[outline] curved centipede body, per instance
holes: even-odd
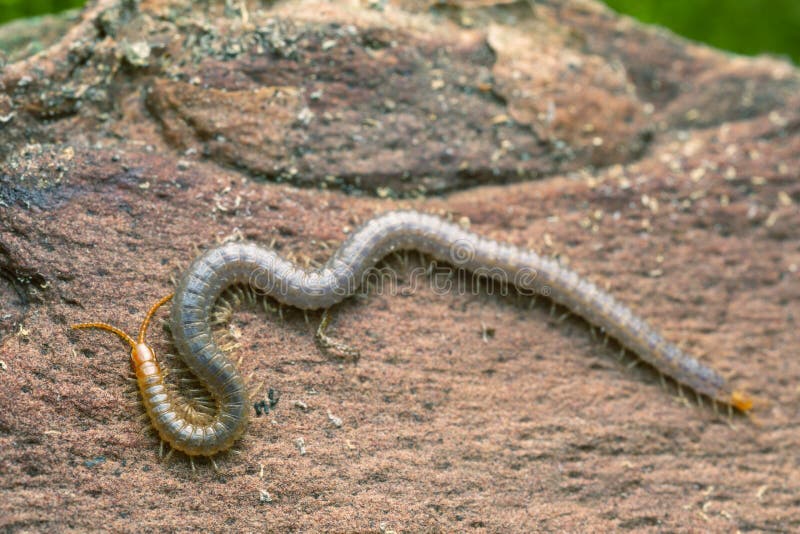
[[[196,258],[178,282],[171,310],[171,330],[178,353],[189,368],[206,387],[214,401],[213,415],[195,416],[180,408],[174,397],[164,386],[160,368],[152,352],[143,341],[143,332],[151,314],[166,298],[156,305],[143,325],[138,345],[131,340],[139,385],[147,412],[159,435],[173,447],[190,455],[211,456],[230,447],[243,433],[248,421],[248,397],[241,375],[216,342],[212,332],[212,313],[221,294],[233,285],[244,284],[287,305],[306,310],[327,309],[357,292],[366,272],[389,253],[400,250],[416,250],[463,269],[516,286],[519,291],[544,295],[600,328],[661,373],[701,395],[743,412],[752,408],[752,399],[728,384],[722,376],[666,340],[653,328],[606,292],[555,261],[528,250],[482,237],[435,216],[413,211],[394,211],[373,218],[351,234],[324,265],[316,269],[303,268],[270,249],[249,243],[233,242],[212,248]],[[103,327],[91,324],[77,327]]]

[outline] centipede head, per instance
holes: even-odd
[[[112,325],[100,322],[96,322],[73,324],[70,328],[77,329],[100,329],[114,333],[130,345],[131,349],[131,358],[135,365],[137,366],[144,362],[156,360],[155,353],[149,345],[145,341],[146,332],[153,315],[160,307],[171,299],[173,295],[171,294],[156,302],[150,309],[147,314],[140,327],[137,340],[135,340],[124,331]]]

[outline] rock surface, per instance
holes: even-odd
[[[592,1],[303,2],[203,4],[201,8],[164,0],[104,2],[90,3],[63,38],[33,56],[11,47],[0,75],[0,514],[0,527],[9,530],[259,530],[412,531],[795,530],[800,528],[800,333],[800,181],[800,73],[784,60],[732,57],[618,16]],[[152,302],[171,291],[171,279],[203,248],[230,237],[275,244],[285,253],[322,262],[358,221],[401,206],[467,220],[480,233],[552,254],[610,291],[686,348],[765,401],[750,419],[721,417],[661,386],[655,373],[617,360],[582,320],[551,316],[549,305],[489,294],[439,293],[424,285],[401,295],[371,293],[336,307],[332,335],[362,350],[362,360],[342,363],[319,353],[312,338],[319,315],[286,310],[284,317],[244,310],[233,317],[243,372],[281,395],[271,414],[254,418],[236,453],[219,457],[220,475],[202,461],[195,473],[181,454],[163,464],[126,379],[128,349],[108,334],[69,331],[70,323],[100,319],[133,331]],[[169,350],[169,334],[154,327],[149,336],[161,354]]]

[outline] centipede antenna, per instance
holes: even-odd
[[[145,318],[140,327],[138,337],[138,343],[140,344],[144,343],[146,332],[152,317],[155,312],[164,304],[170,300],[173,296],[173,294],[169,294],[158,301],[154,304],[148,312]]]
[[[71,329],[99,329],[109,331],[115,334],[128,343],[132,349],[136,349],[136,342],[126,333],[120,329],[109,324],[100,322],[93,322],[91,323],[80,323],[71,325]]]

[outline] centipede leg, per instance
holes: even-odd
[[[162,460],[164,464],[165,463],[171,458],[173,454],[175,449],[171,448],[170,449],[166,455],[166,457],[165,455]]]
[[[727,421],[727,423],[730,429],[735,431],[737,428],[736,424],[735,423],[734,425],[732,411]]]
[[[219,468],[217,464],[213,458],[209,456],[210,457],[208,457],[212,465],[215,472],[218,473],[220,472]]]
[[[195,464],[193,460],[193,456],[190,455],[189,457],[191,468],[193,472],[196,472],[196,469]]]
[[[220,350],[223,352],[229,352],[233,350],[242,347],[240,346],[242,345],[237,342],[233,342],[235,343],[231,343],[224,345],[220,345]]]
[[[356,360],[360,359],[360,352],[356,349],[348,345],[330,338],[326,335],[326,331],[330,322],[330,314],[328,308],[323,313],[321,321],[315,335],[315,339],[322,352],[329,353],[332,349],[340,354],[339,357],[343,357],[347,359]]]
[[[249,398],[253,399],[259,392],[263,387],[264,386],[264,382],[262,381],[253,388],[248,394]]]
[[[234,302],[237,307],[241,305],[244,299],[243,294],[240,287],[235,285],[232,289],[232,293],[234,300]]]
[[[405,270],[405,263],[402,256],[399,252],[393,250],[392,254],[393,260],[397,262],[397,263],[400,268],[401,269]]]
[[[426,276],[432,276],[434,269],[436,264],[435,261],[431,261],[427,263],[426,268]]]
[[[247,296],[248,304],[251,306],[255,305],[256,301],[256,295],[255,291],[251,286],[247,286]]]

